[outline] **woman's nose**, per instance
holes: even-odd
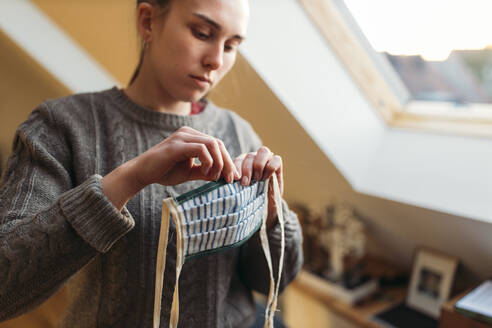
[[[224,54],[222,45],[218,46],[215,46],[209,50],[203,59],[203,65],[207,68],[211,70],[216,70],[220,68],[222,66],[223,62],[223,56]]]

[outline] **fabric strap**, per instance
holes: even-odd
[[[166,260],[166,255],[168,240],[170,219],[172,219],[176,227],[176,280],[171,308],[169,327],[176,328],[178,324],[179,316],[179,277],[185,261],[183,230],[183,222],[185,222],[179,209],[179,205],[174,198],[168,198],[163,200],[161,225],[157,255],[154,306],[153,328],[160,328],[160,321],[162,293]],[[262,248],[266,258],[270,273],[270,287],[265,314],[265,323],[264,327],[273,327],[273,320],[277,306],[277,302],[283,265],[285,244],[283,211],[279,186],[275,173],[270,179],[265,191],[268,196],[268,189],[271,185],[273,188],[274,200],[277,211],[277,215],[281,230],[281,248],[278,269],[278,277],[276,283],[273,274],[273,268],[270,250],[266,228],[266,224],[268,213],[268,203],[263,208],[263,213],[262,224],[260,230],[260,237]]]
[[[285,244],[284,218],[280,192],[278,183],[275,173],[271,179],[269,185],[268,183],[267,192],[271,184],[273,185],[274,200],[277,211],[278,220],[281,228],[281,246],[278,270],[278,278],[275,286],[275,280],[273,274],[273,269],[269,244],[266,226],[266,220],[268,212],[268,206],[265,206],[264,211],[265,211],[263,223],[260,232],[260,237],[261,243],[269,269],[270,275],[270,289],[266,306],[264,327],[273,328],[273,322],[275,313],[277,306],[278,295],[280,286],[281,276],[283,268]]]

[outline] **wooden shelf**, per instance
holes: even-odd
[[[302,270],[296,279],[289,288],[291,288],[297,292],[309,295],[332,311],[344,318],[360,327],[369,328],[380,328],[381,326],[371,320],[374,315],[399,303],[404,299],[406,291],[406,287],[390,288],[382,289],[376,294],[379,296],[370,298],[354,306],[342,302],[334,298],[323,289],[323,280],[313,274]]]

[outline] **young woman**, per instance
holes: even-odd
[[[42,103],[18,129],[0,190],[0,321],[25,313],[45,300],[67,282],[70,299],[61,327],[152,327],[156,256],[163,198],[178,195],[221,177],[228,182],[240,179],[242,185],[276,174],[282,190],[282,160],[264,147],[250,125],[233,112],[221,109],[203,98],[233,66],[238,46],[245,37],[249,13],[247,0],[139,0],[137,4],[137,26],[143,45],[140,63],[130,85],[124,89],[114,88],[100,92],[75,95]],[[250,327],[255,317],[252,289],[267,294],[270,282],[268,269],[257,235],[239,248],[186,262],[180,277],[180,327]],[[281,285],[285,287],[294,277],[302,265],[301,234],[297,218],[283,201],[286,235],[286,254]],[[168,249],[161,317],[162,327],[168,323],[174,283],[175,237],[171,231]],[[268,236],[274,264],[278,262],[280,247],[280,229],[277,220],[277,210],[273,204],[268,211]]]

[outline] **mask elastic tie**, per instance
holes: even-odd
[[[171,218],[175,224],[176,228],[176,280],[171,309],[169,327],[177,327],[179,316],[179,279],[182,267],[184,263],[184,246],[182,238],[183,227],[181,226],[181,222],[184,222],[181,217],[182,213],[178,210],[178,206],[173,198],[168,198],[163,200],[161,226],[160,233],[157,256],[156,273],[156,281],[155,290],[154,309],[153,328],[159,328],[160,324],[160,320],[163,284],[165,268],[169,229],[169,225]]]
[[[270,249],[268,239],[266,224],[268,213],[268,206],[265,204],[263,215],[263,222],[260,231],[260,237],[261,243],[269,269],[270,277],[270,287],[265,312],[265,320],[264,327],[273,327],[273,320],[277,306],[277,302],[283,265],[285,243],[284,230],[284,221],[282,209],[281,196],[276,175],[271,176],[274,196],[274,200],[277,210],[277,214],[281,229],[281,250],[278,269],[278,279],[276,285],[273,273],[273,269]],[[266,194],[267,200],[270,186],[268,182],[266,189]]]
[[[161,225],[157,256],[156,273],[155,293],[154,298],[154,313],[153,328],[159,328],[160,322],[161,305],[164,273],[165,269],[167,248],[169,231],[170,214],[168,205],[166,207],[166,200],[163,200]]]

